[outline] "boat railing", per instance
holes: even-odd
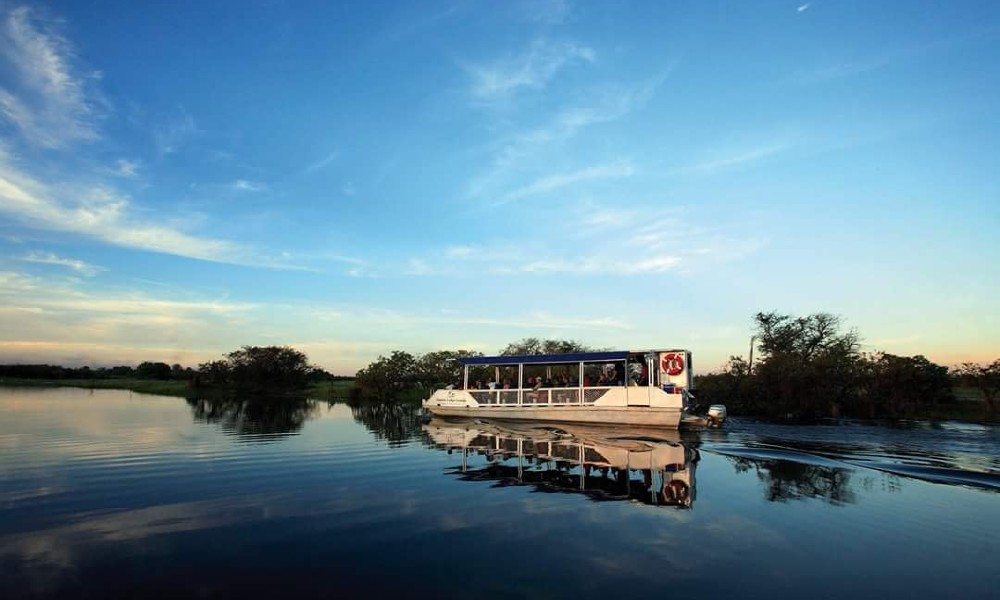
[[[589,387],[585,388],[554,388],[502,390],[466,390],[480,406],[507,406],[511,405],[532,406],[569,406],[592,405],[614,387]]]

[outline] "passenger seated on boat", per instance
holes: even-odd
[[[544,392],[540,391],[543,385],[543,381],[541,377],[536,377],[532,386],[532,393],[525,396],[530,396],[532,403],[541,403],[543,396]]]

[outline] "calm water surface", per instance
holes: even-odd
[[[411,408],[298,402],[280,406],[195,402],[115,391],[0,389],[0,597],[434,597],[443,598],[672,596],[697,593],[700,597],[999,597],[1000,581],[1000,428],[953,423],[886,427],[850,422],[802,428],[732,420],[727,429],[680,434],[631,430],[510,426],[436,421],[422,425]]]

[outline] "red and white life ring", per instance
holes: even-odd
[[[682,354],[670,352],[663,355],[661,362],[661,369],[669,375],[672,376],[678,375],[682,373],[684,369],[684,358]]]
[[[690,494],[690,488],[685,482],[678,480],[672,480],[663,487],[663,495],[665,503],[672,505],[681,504],[686,502]]]

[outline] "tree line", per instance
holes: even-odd
[[[825,312],[802,317],[769,312],[754,315],[751,357],[732,355],[721,370],[695,377],[696,394],[703,408],[712,403],[726,404],[731,414],[770,417],[809,419],[825,417],[906,418],[946,416],[997,420],[997,394],[1000,389],[1000,359],[985,365],[966,363],[950,369],[932,362],[922,355],[901,356],[879,351],[861,352],[861,337],[855,329],[845,329],[840,317]],[[398,349],[377,359],[356,374],[355,398],[390,399],[423,396],[432,389],[462,382],[461,358],[483,355],[471,350],[440,350],[417,356]],[[511,343],[499,351],[500,355],[548,354],[599,350],[576,341],[529,338]],[[954,393],[956,386],[974,392],[981,401],[979,414],[967,412],[969,402],[959,402]],[[470,379],[488,377],[470,369]]]
[[[352,378],[336,376],[310,363],[305,353],[287,346],[244,346],[239,349],[226,354],[221,359],[199,364],[197,369],[161,362],[143,362],[134,367],[127,365],[92,368],[88,366],[71,367],[43,364],[24,364],[0,365],[0,377],[10,378],[59,381],[78,380],[143,380],[187,382],[192,388],[223,387],[270,390],[303,388],[312,383]]]
[[[922,355],[900,356],[884,352],[861,352],[859,335],[855,329],[844,331],[839,317],[824,312],[800,317],[771,312],[754,315],[754,334],[751,340],[752,351],[758,352],[758,360],[732,355],[722,370],[695,378],[698,397],[705,403],[725,403],[732,413],[787,418],[852,417],[897,419],[955,414],[959,407],[953,389],[957,385],[977,390],[982,401],[981,419],[996,420],[996,397],[1000,384],[1000,359],[988,365],[965,363],[953,369],[932,362]]]
[[[750,358],[734,354],[720,371],[694,377],[698,396],[702,404],[725,403],[732,414],[801,418],[844,416],[871,418],[904,418],[946,415],[996,420],[1000,377],[1000,359],[983,365],[966,362],[952,369],[933,363],[922,355],[900,356],[882,352],[861,352],[860,336],[854,329],[845,331],[840,318],[824,312],[802,317],[769,312],[755,314]],[[192,388],[266,392],[302,389],[316,383],[343,379],[311,364],[305,354],[287,346],[244,346],[216,360],[203,363],[195,369],[158,362],[142,362],[138,366],[92,367],[66,367],[42,364],[0,365],[0,378],[58,380],[138,379],[142,380],[183,381]],[[461,358],[483,355],[479,352],[461,349],[436,351],[415,355],[400,349],[379,357],[356,374],[352,399],[386,400],[422,396],[429,390],[462,382]],[[530,337],[509,344],[497,353],[501,355],[549,354],[600,350],[573,340],[555,340]],[[955,414],[959,404],[954,394],[956,385],[973,393],[981,400],[981,415]],[[490,374],[471,369],[471,377],[487,379]]]
[[[88,366],[72,367],[44,364],[22,364],[0,365],[0,377],[54,380],[135,379],[158,380],[191,380],[197,372],[190,367],[183,367],[179,364],[172,365],[162,362],[143,362],[136,366],[125,365],[93,368]]]

